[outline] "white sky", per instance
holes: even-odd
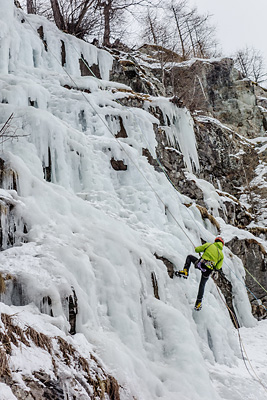
[[[252,46],[261,51],[265,58],[265,63],[267,66],[267,46],[266,42],[267,32],[267,0],[190,0],[190,3],[197,6],[198,10],[202,13],[208,12],[213,15],[212,22],[217,27],[217,37],[222,46],[223,55],[232,55],[236,50],[244,47],[247,45]]]

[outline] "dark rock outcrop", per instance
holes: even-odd
[[[111,162],[111,165],[114,170],[119,171],[126,171],[127,169],[127,165],[125,165],[123,160],[115,160],[113,157],[110,162]]]
[[[131,87],[135,92],[147,94],[155,96],[163,94],[164,90],[163,84],[157,79],[151,69],[145,66],[140,64],[138,60],[133,53],[126,52],[113,49],[109,49],[114,58],[113,68],[110,74],[110,80],[113,81],[120,82],[126,85]]]
[[[223,301],[225,301],[231,319],[235,328],[239,328],[239,323],[237,318],[235,312],[233,305],[233,297],[232,286],[231,282],[227,279],[223,273],[216,272],[212,277],[214,281],[217,286],[221,291],[224,297]]]
[[[259,299],[263,298],[267,294],[255,281],[249,274],[250,273],[254,276],[256,280],[260,281],[264,287],[267,287],[267,254],[265,248],[257,240],[253,239],[245,239],[241,240],[234,237],[230,242],[227,242],[227,247],[231,249],[231,251],[241,259],[245,267],[249,273],[246,274],[246,283],[247,285]],[[248,296],[252,299],[250,292]]]
[[[252,304],[252,311],[254,316],[259,319],[266,318],[267,314],[266,310],[267,304],[267,296],[265,288],[267,287],[267,254],[265,248],[256,239],[248,239],[238,240],[237,238],[233,238],[230,242],[227,243],[227,247],[231,249],[231,251],[241,259],[246,270],[246,286],[249,288],[248,295]],[[257,301],[254,296],[255,296],[259,299]]]
[[[152,272],[151,275],[152,284],[154,292],[154,297],[159,300],[160,300],[159,293],[158,283],[157,278],[155,272]]]
[[[167,269],[168,274],[171,279],[173,279],[174,276],[175,266],[172,262],[165,257],[163,256],[159,256],[155,253],[154,255],[157,259],[162,261],[166,267]]]
[[[0,158],[0,188],[7,190],[13,190],[17,191],[18,183],[18,177],[17,173],[13,170],[7,161],[2,158]]]
[[[70,295],[67,300],[68,300],[69,316],[70,329],[69,333],[72,335],[76,333],[76,319],[78,312],[78,301],[75,290],[72,287],[73,295]]]

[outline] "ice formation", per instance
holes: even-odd
[[[1,196],[15,203],[16,219],[27,226],[27,243],[5,249],[0,255],[1,271],[19,277],[24,286],[24,294],[15,299],[5,298],[5,312],[16,304],[15,313],[26,312],[31,303],[36,313],[36,323],[32,312],[32,323],[44,324],[53,331],[55,325],[66,334],[69,329],[67,305],[62,300],[75,291],[78,299],[77,332],[87,340],[109,370],[128,392],[121,394],[121,398],[184,400],[248,399],[247,390],[256,393],[259,400],[265,398],[264,391],[246,373],[239,350],[237,334],[212,280],[207,285],[204,307],[200,316],[192,312],[199,281],[198,271],[193,270],[187,282],[169,278],[165,265],[153,255],[166,256],[180,269],[187,254],[193,251],[193,244],[199,244],[201,238],[213,241],[214,233],[205,228],[199,210],[185,207],[186,199],[172,188],[164,174],[155,171],[142,154],[142,148],[156,149],[156,141],[153,126],[157,119],[144,110],[124,107],[116,101],[125,91],[125,86],[108,81],[112,60],[109,54],[61,32],[51,23],[40,17],[24,15],[21,10],[14,8],[12,0],[1,0],[6,13],[0,13],[0,108],[1,127],[10,115],[14,113],[10,129],[20,137],[2,143],[2,159],[18,174],[16,191],[8,186],[1,190]],[[199,167],[191,115],[163,99],[152,99],[152,104],[161,108],[171,121],[167,134],[171,145],[178,144],[189,172]],[[250,314],[250,305],[243,282],[244,276],[240,260],[226,251],[226,263],[225,272],[234,287],[236,313],[245,330],[257,324]],[[89,65],[98,64],[102,80],[91,76],[81,77],[79,62],[82,53]],[[47,295],[51,299],[53,312],[48,321],[39,301]],[[120,171],[112,169],[111,158],[123,161],[127,169]],[[151,281],[152,272],[157,278],[160,300],[155,298]],[[126,138],[116,138],[122,123],[127,134]],[[4,398],[13,398],[9,389],[2,383]],[[65,44],[66,60],[62,66],[62,40]],[[42,25],[43,39],[37,31]],[[209,200],[209,188],[207,184],[206,195]],[[23,239],[23,229],[18,238]]]

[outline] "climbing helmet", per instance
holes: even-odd
[[[219,236],[215,238],[215,242],[221,242],[224,246],[224,241],[222,237]]]

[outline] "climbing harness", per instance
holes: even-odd
[[[214,263],[211,262],[213,261],[209,261],[207,260],[201,259],[201,261],[198,261],[195,266],[195,267],[203,272],[206,272],[207,268],[213,270],[214,268]],[[204,264],[204,268],[203,266]]]

